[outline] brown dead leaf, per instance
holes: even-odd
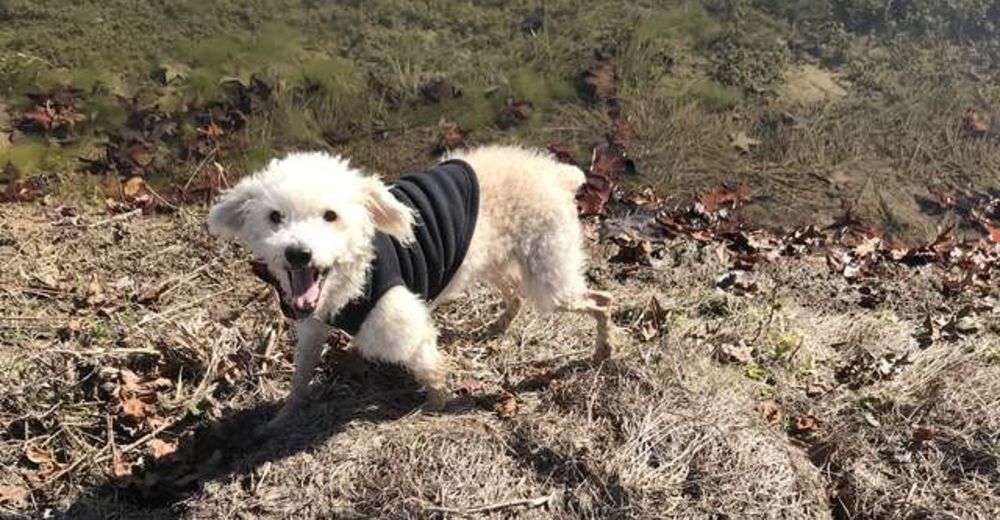
[[[665,325],[666,316],[666,312],[662,307],[658,299],[653,295],[643,310],[636,327],[636,333],[641,340],[647,342],[664,335],[663,329]]]
[[[547,148],[550,153],[555,157],[557,161],[579,167],[579,164],[574,157],[572,151],[564,143],[557,141],[550,141]]]
[[[47,132],[52,130],[54,126],[54,114],[50,108],[46,107],[36,107],[35,109],[24,112],[21,116],[22,122],[35,125],[43,130]]]
[[[771,425],[780,425],[782,422],[784,417],[782,408],[777,402],[769,400],[757,403],[755,406],[755,411]]]
[[[22,113],[18,121],[19,128],[26,131],[40,131],[45,134],[52,134],[59,130],[74,128],[76,124],[81,123],[87,120],[86,116],[76,111],[74,106],[76,102],[74,94],[67,91],[56,93],[42,94],[32,96],[37,104],[34,109]]]
[[[971,108],[966,110],[965,114],[963,116],[961,129],[966,135],[974,137],[982,137],[988,132],[989,128],[988,120],[974,109]]]
[[[33,183],[27,180],[12,180],[7,183],[4,189],[0,194],[0,202],[8,203],[9,202],[29,202],[35,200],[38,194]]]
[[[517,391],[536,391],[545,389],[551,387],[555,381],[557,375],[550,371],[545,371],[532,374],[527,376],[516,385]]]
[[[882,242],[881,238],[877,237],[870,237],[862,240],[854,249],[854,253],[859,257],[867,257],[872,255],[877,252]]]
[[[751,201],[750,188],[748,184],[742,183],[735,186],[722,184],[700,191],[698,197],[698,202],[707,213],[714,213],[726,206],[734,208],[740,205]]]
[[[20,508],[27,505],[29,496],[29,490],[20,486],[4,485],[0,485],[0,505],[6,505],[15,508]]]
[[[84,297],[84,302],[87,306],[94,307],[101,305],[107,301],[102,284],[101,283],[98,275],[95,272],[91,277],[86,289]]]
[[[816,432],[820,425],[820,421],[812,415],[804,414],[794,415],[789,425],[791,433],[801,436],[808,436]]]
[[[201,136],[209,138],[217,138],[223,136],[225,133],[223,129],[221,128],[213,121],[204,127],[198,128],[197,133]]]
[[[744,132],[741,131],[736,133],[730,134],[730,145],[742,154],[747,154],[751,153],[752,149],[763,143],[759,140],[751,138]]]
[[[829,385],[823,381],[818,380],[812,381],[807,385],[805,390],[808,397],[816,398],[825,394],[830,391]]]
[[[632,125],[625,121],[618,120],[614,122],[612,130],[606,137],[608,142],[611,146],[620,148],[621,149],[627,149],[631,147],[634,137],[634,131]]]
[[[652,187],[646,186],[637,191],[633,191],[628,193],[621,198],[622,202],[638,207],[651,206],[658,205],[662,202],[662,198],[660,198]]]
[[[122,390],[130,395],[141,393],[142,389],[140,384],[141,380],[139,376],[129,369],[120,369],[119,376],[123,386]]]
[[[590,167],[586,174],[586,183],[579,189],[576,198],[579,216],[598,215],[603,215],[609,200],[622,172],[626,171],[628,160],[623,151],[617,148],[608,146],[594,149]]]
[[[996,226],[989,223],[983,222],[981,224],[985,231],[987,235],[987,239],[992,242],[996,243],[1000,243],[1000,226]]]
[[[25,455],[28,460],[34,464],[40,466],[48,464],[53,464],[55,460],[52,454],[48,451],[41,448],[29,445],[25,451]]]
[[[458,382],[454,387],[455,393],[459,395],[470,395],[479,391],[482,387],[481,383],[477,380],[473,378],[467,378]]]
[[[152,406],[135,397],[130,397],[125,399],[121,403],[121,411],[125,417],[137,422],[147,417],[152,411]]]
[[[617,253],[609,259],[610,262],[643,265],[648,266],[652,265],[651,254],[653,250],[652,244],[649,240],[637,239],[623,239],[614,241],[618,247]]]
[[[461,91],[450,82],[442,78],[436,78],[427,82],[420,87],[420,91],[425,101],[435,104],[439,103],[444,100],[461,97]]]
[[[457,123],[442,118],[439,122],[439,128],[441,132],[436,148],[437,153],[453,150],[464,145],[465,139],[465,132],[459,127]]]
[[[934,429],[927,427],[920,426],[916,426],[913,430],[912,434],[913,440],[919,443],[927,442],[933,440],[937,437],[937,433]]]
[[[145,168],[152,164],[154,158],[153,154],[148,147],[141,143],[134,143],[124,150],[124,155],[136,165],[141,168]]]
[[[122,185],[122,195],[127,200],[133,200],[147,192],[146,184],[143,178],[138,176],[133,176],[126,180]]]
[[[500,111],[497,121],[498,126],[502,129],[507,129],[517,125],[530,118],[533,111],[533,103],[527,100],[514,98],[507,98],[503,106]]]
[[[124,458],[121,454],[116,451],[113,456],[112,470],[112,474],[115,478],[120,479],[131,477],[133,473],[133,465]]]
[[[152,450],[154,458],[158,460],[166,457],[177,451],[178,447],[177,443],[174,441],[166,441],[159,438],[154,438],[149,441],[148,446]]]
[[[494,405],[494,410],[500,418],[509,419],[517,415],[518,411],[518,404],[515,396],[509,392],[505,391],[501,391],[496,397],[496,401]]]
[[[592,62],[577,78],[577,87],[578,93],[582,99],[595,104],[613,102],[617,100],[619,78],[612,63],[606,60],[599,59]]]
[[[720,346],[716,352],[716,359],[721,362],[731,363],[748,364],[753,362],[753,346],[744,344],[740,343],[741,344],[726,343]]]

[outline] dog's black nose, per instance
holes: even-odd
[[[299,245],[289,246],[285,249],[285,257],[290,266],[294,268],[300,268],[305,267],[310,263],[312,252],[308,247]]]

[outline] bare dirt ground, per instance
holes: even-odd
[[[498,309],[495,296],[482,290],[438,312],[443,348],[453,363],[451,402],[441,415],[421,414],[419,388],[395,367],[369,365],[351,355],[342,338],[333,337],[318,377],[321,389],[308,411],[279,436],[262,443],[248,435],[286,395],[291,365],[290,340],[268,289],[251,276],[241,251],[215,242],[204,233],[200,210],[186,209],[172,215],[116,217],[55,206],[0,205],[0,515],[11,518],[463,518],[995,518],[1000,512],[1000,348],[996,284],[945,297],[937,266],[893,267],[878,277],[877,290],[832,272],[820,254],[783,256],[737,273],[720,244],[684,239],[658,243],[648,260],[630,261],[613,239],[593,240],[592,282],[617,296],[618,354],[603,367],[588,366],[592,329],[586,320],[525,312],[501,338],[475,332]],[[609,234],[591,226],[591,237]]]

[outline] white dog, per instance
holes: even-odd
[[[489,146],[455,154],[428,172],[407,176],[391,186],[350,166],[346,159],[322,153],[296,153],[271,161],[264,171],[244,179],[222,196],[207,217],[211,234],[236,239],[250,248],[281,296],[283,312],[294,321],[297,343],[291,395],[270,426],[278,425],[307,398],[310,382],[331,325],[348,329],[361,356],[404,365],[428,390],[426,407],[439,410],[445,399],[445,376],[430,309],[483,279],[501,290],[506,307],[493,328],[502,333],[517,314],[523,295],[541,311],[565,311],[589,314],[597,322],[596,362],[610,356],[611,295],[586,288],[584,276],[585,256],[573,195],[586,178],[578,168],[560,163],[545,153],[504,146]]]

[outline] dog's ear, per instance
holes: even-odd
[[[212,208],[207,218],[207,224],[210,233],[221,238],[232,238],[238,235],[243,226],[250,203],[253,198],[253,192],[245,187],[238,186],[224,193]]]
[[[372,177],[364,179],[364,200],[365,206],[377,230],[392,236],[404,244],[411,242],[415,239],[413,229],[415,218],[413,211],[394,197],[385,184],[377,178]]]

